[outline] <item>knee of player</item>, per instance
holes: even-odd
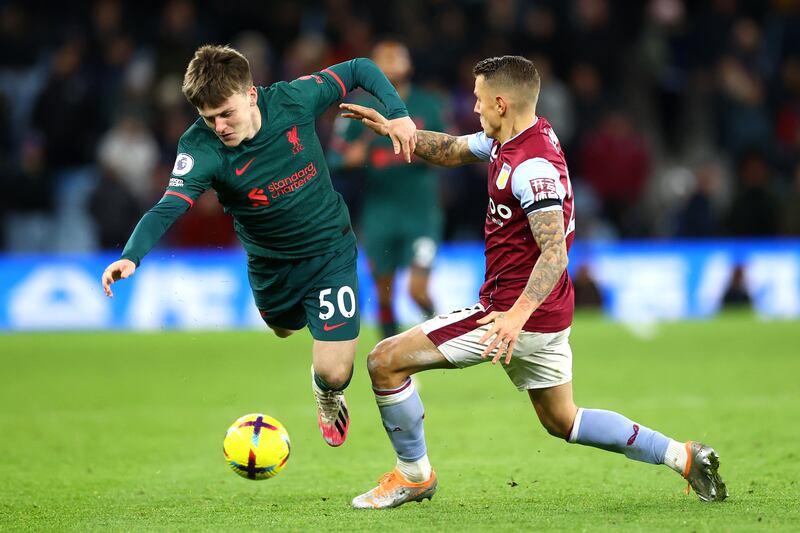
[[[316,371],[318,375],[330,389],[337,390],[342,390],[349,385],[353,372],[353,366],[337,365]]]
[[[569,434],[571,430],[573,421],[569,420],[565,417],[548,417],[541,420],[543,426],[550,435],[555,437],[565,439]]]
[[[395,348],[396,342],[391,338],[379,342],[369,354],[367,360],[367,368],[372,379],[383,377],[387,374],[390,374],[394,370],[393,363],[395,356]]]
[[[548,433],[552,436],[562,439],[566,438],[567,433],[562,426],[555,424],[543,424]]]

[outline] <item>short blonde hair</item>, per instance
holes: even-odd
[[[183,94],[192,105],[200,109],[206,107],[220,107],[226,99],[238,92],[245,92],[253,85],[252,76],[248,60],[238,51],[229,46],[205,45],[197,49],[185,72],[182,87]]]

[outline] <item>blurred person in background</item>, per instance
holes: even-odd
[[[88,206],[89,212],[93,219],[97,233],[98,244],[105,250],[118,250],[124,245],[141,214],[142,206],[142,199],[136,196],[131,190],[128,185],[112,167],[105,165],[101,162],[99,166],[98,182],[88,198]]]
[[[735,266],[732,272],[731,279],[722,299],[722,306],[726,308],[733,308],[737,309],[748,308],[752,305],[750,294],[746,284],[745,268],[740,264]]]
[[[575,131],[573,137],[573,146],[580,147],[583,143],[586,135],[597,127],[608,104],[608,89],[603,83],[599,73],[595,67],[587,63],[577,63],[570,70],[570,90],[575,110]],[[568,155],[568,163],[571,163]]]
[[[196,48],[206,38],[204,28],[198,21],[197,8],[192,0],[168,0],[163,6],[160,19],[157,24],[157,31],[154,44],[155,76],[158,81],[181,72],[192,56]]]
[[[715,101],[717,109],[717,129],[722,146],[733,154],[739,154],[754,147],[765,151],[772,146],[772,126],[765,100],[765,87],[761,79],[744,68],[740,61],[733,57],[727,56],[721,60],[719,67],[720,84],[718,97]]]
[[[537,108],[542,116],[546,116],[555,129],[559,134],[559,138],[566,152],[571,146],[574,136],[576,127],[572,97],[568,88],[563,82],[554,75],[550,59],[546,56],[536,54],[529,58],[536,64],[541,77],[542,85]]]
[[[781,203],[780,234],[786,236],[800,237],[800,163],[798,163],[794,171],[793,181],[789,190]]]
[[[584,263],[579,266],[574,278],[574,288],[575,308],[590,309],[596,309],[598,310],[602,308],[602,296],[600,290],[588,264]]]
[[[54,229],[54,222],[49,213],[53,208],[54,196],[51,192],[53,180],[46,163],[47,156],[42,135],[30,134],[21,141],[17,152],[12,152],[9,145],[7,155],[0,163],[0,186],[5,192],[0,198],[0,222],[4,230],[0,238],[6,248],[19,252],[46,251]],[[3,99],[0,97],[0,120],[7,119],[8,115],[3,112]]]
[[[98,148],[98,161],[100,168],[113,174],[116,180],[132,194],[139,208],[143,208],[153,200],[153,186],[151,177],[157,165],[160,154],[157,142],[153,134],[141,118],[141,114],[133,110],[124,110],[110,130],[106,132],[100,140]]]
[[[52,174],[52,188],[42,194],[52,194],[59,200],[54,203],[55,226],[50,236],[52,248],[64,251],[89,251],[97,248],[97,236],[88,211],[88,198],[96,183],[95,150],[105,122],[102,103],[98,98],[100,81],[93,76],[93,66],[88,61],[85,36],[79,27],[68,26],[59,37],[54,53],[49,61],[49,76],[34,103],[31,126],[43,136],[47,172]]]
[[[69,30],[56,49],[52,59],[50,76],[34,104],[32,123],[33,127],[43,134],[46,145],[47,163],[48,168],[57,170],[72,169],[90,164],[94,161],[94,150],[102,128],[102,115],[96,100],[96,87],[92,87],[92,79],[85,64],[85,42],[76,29]]]
[[[390,117],[394,152],[404,152],[407,163],[412,159],[416,128],[396,90],[372,61],[358,58],[288,82],[279,82],[267,87],[255,87],[247,58],[231,47],[207,45],[198,48],[184,75],[182,92],[200,116],[179,139],[174,167],[164,197],[138,222],[119,259],[108,266],[101,276],[105,295],[112,297],[111,284],[134,274],[142,259],[174,223],[211,187],[235,223],[236,232],[247,253],[249,279],[255,302],[267,326],[283,339],[308,326],[314,340],[312,351],[312,389],[317,402],[319,427],[325,442],[334,447],[344,443],[350,422],[343,391],[351,380],[359,329],[356,243],[346,205],[331,184],[329,172],[316,131],[315,120],[326,109],[356,87],[362,87],[383,102]]]
[[[776,147],[778,159],[782,172],[790,177],[795,171],[795,167],[800,161],[800,56],[790,56],[785,59],[780,68],[780,81],[776,90],[775,129]]]
[[[723,178],[721,167],[717,164],[709,162],[701,165],[694,172],[695,183],[694,188],[677,214],[676,221],[676,237],[712,237],[720,234],[722,230],[718,210],[721,182]]]
[[[771,236],[777,234],[779,213],[776,207],[780,205],[774,182],[774,174],[762,152],[757,149],[753,149],[744,154],[738,165],[738,182],[735,188],[733,199],[728,211],[726,219],[726,230],[731,235],[744,237]]]
[[[359,122],[340,118],[328,157],[332,168],[363,168],[366,177],[361,205],[360,234],[369,262],[378,298],[380,328],[385,339],[398,333],[394,310],[395,276],[399,269],[410,267],[408,290],[412,299],[419,307],[426,319],[432,317],[435,312],[428,288],[430,272],[442,233],[442,214],[439,197],[439,180],[435,170],[418,160],[409,166],[393,151],[391,142],[387,137],[379,136]],[[446,129],[442,116],[442,103],[436,96],[411,83],[412,65],[407,48],[397,40],[383,40],[373,48],[372,58],[398,91],[417,127],[438,130]],[[360,98],[357,103],[385,112],[378,101]]]
[[[650,175],[651,156],[650,151],[641,133],[637,130],[628,114],[620,109],[612,109],[605,114],[598,128],[587,133],[579,152],[579,174],[590,185],[602,203],[602,216],[613,223],[622,237],[642,237],[646,232],[648,223],[642,205],[643,194]]]

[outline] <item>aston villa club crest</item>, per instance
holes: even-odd
[[[511,167],[508,163],[504,163],[499,173],[496,181],[496,185],[499,190],[503,190],[506,186],[508,182],[511,172]]]
[[[292,150],[293,154],[296,154],[303,150],[304,148],[300,141],[297,130],[297,126],[295,124],[287,133],[287,138],[289,142],[293,145]]]

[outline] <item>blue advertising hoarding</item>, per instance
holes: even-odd
[[[172,252],[155,249],[132,278],[113,285],[114,299],[105,298],[99,280],[103,269],[117,256],[108,254],[0,256],[0,330],[71,330],[130,329],[135,330],[263,328],[248,286],[245,257],[242,251],[208,252]],[[715,314],[736,266],[744,268],[746,286],[758,315],[770,318],[800,318],[800,240],[770,241],[720,241],[612,243],[575,243],[570,254],[570,272],[585,265],[599,286],[605,311],[614,319],[633,322],[703,318]],[[482,244],[448,244],[441,249],[431,277],[431,292],[438,311],[446,311],[475,304],[484,269]],[[363,256],[359,260],[360,298],[364,323],[374,323],[376,312],[374,293]],[[415,323],[422,318],[406,294],[407,272],[400,272],[398,277],[396,310],[401,323]]]

